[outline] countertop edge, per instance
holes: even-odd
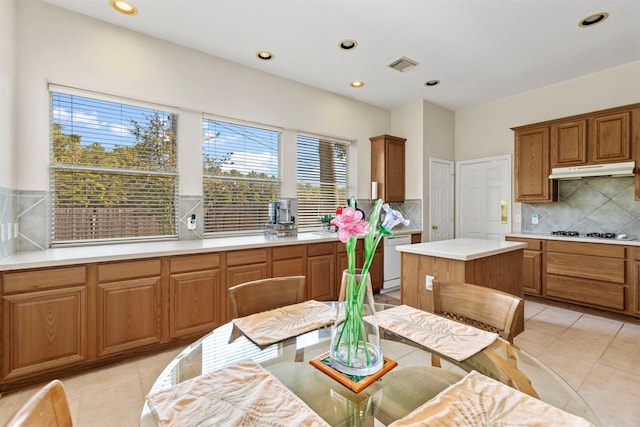
[[[339,242],[337,233],[306,232],[290,237],[268,237],[264,235],[214,238],[192,240],[133,243],[126,243],[109,245],[80,246],[49,249],[42,251],[19,252],[0,260],[0,271],[19,270],[34,268],[54,267],[79,264],[127,260],[158,257],[220,252],[235,250],[250,249],[291,245],[328,242]],[[422,230],[404,229],[395,231],[393,235],[408,235],[422,233]]]
[[[464,261],[469,261],[486,257],[505,253],[520,249],[524,249],[527,245],[524,243],[475,239],[466,239],[454,239],[442,241],[426,242],[418,244],[397,246],[396,250],[407,253]],[[468,248],[458,246],[467,242],[476,244],[475,247]]]
[[[640,239],[626,240],[611,239],[599,238],[579,237],[557,236],[548,234],[528,233],[524,233],[510,233],[505,235],[505,237],[550,240],[554,240],[572,242],[578,242],[602,244],[610,244],[628,246],[640,246]]]

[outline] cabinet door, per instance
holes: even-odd
[[[160,276],[116,282],[99,284],[97,293],[98,343],[98,355],[103,356],[161,342],[161,299]]]
[[[387,138],[386,145],[386,152],[385,161],[386,165],[385,172],[385,196],[384,201],[388,203],[403,203],[405,200],[405,155],[404,140],[392,138]]]
[[[542,252],[536,251],[524,250],[523,255],[523,285],[525,293],[536,295],[541,295],[541,280],[542,274],[541,270]]]
[[[591,161],[595,163],[602,163],[631,160],[631,140],[630,133],[631,113],[629,111],[619,113],[599,116],[592,119],[591,123],[590,138],[589,143],[591,147]]]
[[[87,359],[87,303],[86,286],[71,287],[30,293],[2,296],[2,376],[3,380],[30,375],[80,363]]]
[[[381,243],[376,249],[375,255],[370,268],[370,273],[372,288],[374,293],[378,293],[382,289],[384,277],[383,264],[384,266],[383,251],[383,247]]]
[[[306,275],[305,262],[304,264],[305,246],[303,245],[291,245],[293,246],[276,247],[272,248],[272,276],[275,277]]]
[[[222,279],[220,270],[205,270],[171,275],[170,282],[170,337],[175,338],[194,334],[211,330],[218,326],[222,321],[221,307],[224,307],[220,298],[223,292]]]
[[[551,147],[550,151],[551,167],[563,167],[577,165],[583,165],[587,163],[587,120],[577,120],[572,122],[558,123],[551,126]]]
[[[550,173],[549,144],[549,126],[515,131],[515,189],[516,201],[525,202],[550,202],[556,200],[557,181],[548,179]]]
[[[335,264],[335,254],[327,254],[307,258],[307,279],[306,284],[309,299],[312,299],[320,301],[325,300],[334,300],[337,298]]]

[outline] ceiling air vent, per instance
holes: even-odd
[[[404,72],[413,68],[418,64],[417,62],[405,57],[401,57],[401,58],[389,64],[389,67],[397,71]]]

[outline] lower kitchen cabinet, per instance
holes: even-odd
[[[221,324],[226,313],[221,310],[219,302],[223,300],[226,289],[223,285],[222,274],[220,269],[221,261],[221,254],[203,254],[177,257],[170,258],[169,301],[169,335],[171,339],[188,336],[212,330]]]
[[[273,247],[272,250],[272,277],[298,276],[300,275],[304,276],[306,272],[304,259],[305,259],[306,250],[306,245],[289,245],[291,246]]]
[[[2,364],[1,373],[3,382],[31,376],[68,366],[80,364],[88,359],[88,305],[86,279],[86,266],[73,267],[8,273],[3,275],[2,318]]]
[[[542,262],[543,254],[542,247],[543,243],[542,240],[536,239],[517,238],[507,237],[505,240],[526,243],[527,245],[523,252],[523,285],[525,294],[537,295],[541,295],[542,291]]]
[[[222,298],[224,310],[223,312],[222,323],[226,323],[232,319],[232,310],[230,298],[226,289],[235,285],[255,280],[264,279],[269,277],[269,270],[267,262],[268,258],[268,253],[265,247],[260,249],[242,250],[227,252],[226,256],[227,258],[226,279],[225,283],[226,287],[223,293]]]
[[[153,344],[159,344],[162,340],[162,322],[161,259],[151,259],[142,261],[126,262],[117,262],[97,265],[97,290],[96,301],[97,335],[98,357],[106,356]]]
[[[383,286],[384,276],[384,254],[383,247],[380,243],[376,249],[375,253],[374,258],[370,267],[370,273],[372,288],[374,293],[379,293]]]
[[[634,249],[632,255],[631,260],[632,264],[631,285],[630,293],[633,301],[632,308],[632,312],[637,315],[640,315],[640,247]]]
[[[306,281],[307,295],[307,299],[312,299],[320,301],[337,299],[338,286],[336,282],[336,244],[333,242],[310,244],[307,247],[307,276]]]

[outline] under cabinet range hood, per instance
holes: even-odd
[[[554,168],[552,170],[549,179],[567,180],[574,179],[580,179],[584,177],[603,176],[615,176],[619,177],[626,176],[634,176],[635,162],[631,161],[632,162],[626,162],[603,164]]]

